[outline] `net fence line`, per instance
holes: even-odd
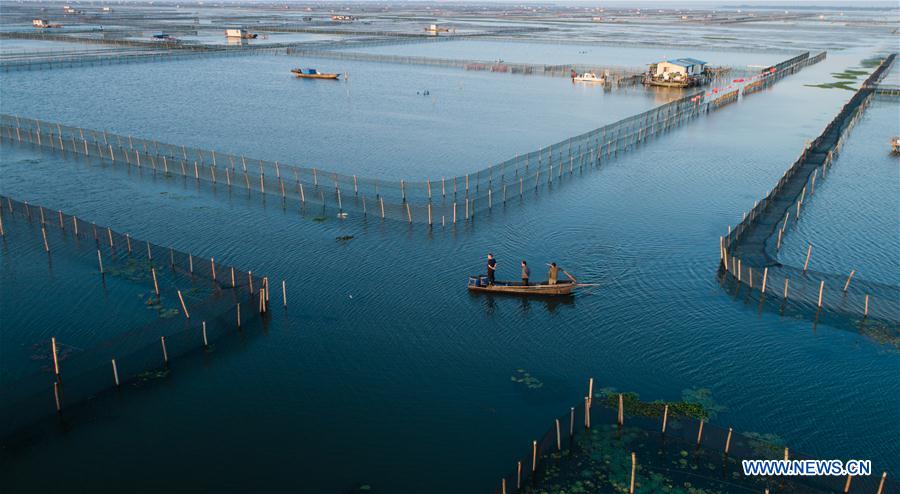
[[[727,92],[689,95],[621,120],[465,175],[413,181],[364,177],[195,148],[7,115],[0,115],[0,142],[27,143],[68,155],[97,158],[113,163],[144,169],[164,178],[180,177],[280,199],[283,206],[323,214],[337,213],[342,219],[350,214],[422,224],[443,226],[474,221],[476,214],[490,213],[494,209],[525,202],[571,178],[582,175],[662,134],[735,101],[740,96],[738,89]],[[790,60],[781,70],[760,74],[758,78],[769,84],[822,58],[806,56]]]
[[[734,228],[729,225],[727,234],[720,238],[720,273],[728,280],[758,291],[760,295],[792,301],[815,310],[817,317],[820,311],[829,311],[862,319],[874,319],[886,324],[887,337],[895,339],[900,329],[900,287],[854,277],[855,270],[845,274],[823,273],[808,269],[812,246],[808,250],[803,268],[778,263],[777,256],[789,226],[798,224],[805,200],[811,199],[815,193],[816,180],[825,179],[829,168],[840,152],[849,131],[861,117],[874,96],[877,83],[894,62],[897,54],[890,54],[879,66],[826,126],[822,133],[804,148],[799,157],[786,171],[772,190],[762,199],[757,201]]]
[[[286,284],[276,287],[274,295],[267,277],[242,270],[212,258],[203,258],[136,238],[62,212],[0,195],[0,235],[13,263],[15,249],[32,249],[36,246],[49,257],[64,256],[78,260],[81,266],[93,266],[98,280],[104,286],[113,281],[136,285],[146,296],[147,309],[156,311],[156,317],[144,325],[101,336],[100,340],[86,347],[79,337],[62,335],[41,342],[40,360],[5,384],[0,411],[5,418],[0,437],[13,432],[55,412],[63,415],[68,406],[73,406],[106,389],[128,385],[157,369],[167,373],[174,360],[187,353],[205,349],[222,336],[240,329],[258,317],[267,317],[271,303],[287,305]]]
[[[540,438],[533,441],[512,468],[492,489],[495,494],[563,492],[658,492],[655,488],[677,485],[685,481],[701,490],[707,484],[717,487],[710,492],[765,492],[833,493],[838,492],[860,492],[879,494],[896,491],[900,486],[886,471],[877,471],[874,464],[871,476],[745,476],[741,466],[743,460],[815,460],[821,458],[793,451],[774,436],[740,432],[681,414],[664,403],[639,404],[633,408],[624,394],[610,395],[619,406],[603,401],[603,393],[585,396],[584,401],[556,418]]]
[[[337,50],[324,50],[300,46],[287,49],[287,54],[304,57],[414,65],[461,68],[472,70],[553,76],[555,77],[570,76],[572,69],[579,73],[592,72],[603,75],[608,78],[612,78],[609,82],[613,85],[617,85],[620,80],[641,75],[645,70],[641,67],[607,66],[576,64],[541,64],[491,61],[485,60],[380,54]]]

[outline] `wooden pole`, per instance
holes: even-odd
[[[869,305],[869,296],[868,292],[865,296],[864,309],[864,317],[867,317],[868,313]]]
[[[635,488],[635,484],[636,462],[636,454],[632,451],[631,458],[632,462],[630,482],[630,488],[629,490],[630,494],[634,494]]]
[[[729,427],[726,439],[724,453],[727,455],[729,451],[732,434],[732,429],[733,428]]]
[[[532,459],[532,473],[536,472],[537,452],[537,441],[533,441],[532,454],[533,458]]]
[[[883,494],[885,482],[886,482],[886,476],[887,476],[886,472],[883,472],[883,473],[880,480],[878,489],[876,494]]]
[[[574,407],[570,407],[570,418],[569,437],[571,438],[574,434]]]
[[[158,286],[155,268],[151,268],[152,279],[153,281],[155,294],[159,297],[160,294]]]
[[[592,403],[593,391],[593,377],[589,378],[589,384],[588,393],[589,407]]]
[[[507,494],[506,489],[506,480],[507,479],[503,478],[501,480],[501,494]]]
[[[99,271],[102,275],[104,272],[102,260],[102,256],[100,251],[98,248],[97,253],[99,267]]]
[[[704,421],[702,418],[699,423],[699,426],[697,440],[697,447],[699,448],[701,444],[702,436]]]
[[[58,358],[57,346],[55,337],[51,337],[51,348],[54,367],[54,372],[56,376],[60,376],[60,369],[59,365]]]
[[[203,343],[204,347],[208,347],[207,333],[206,328],[206,322],[202,320],[202,333]]]
[[[843,292],[847,292],[850,282],[855,273],[855,270],[851,270],[851,271],[847,279],[843,288]]]
[[[787,299],[788,297],[789,280],[788,277],[785,277],[785,280],[783,294],[784,299]]]
[[[215,281],[216,281],[216,274],[215,263],[214,258],[211,257],[211,272],[212,280]]]
[[[237,327],[240,328],[241,324],[240,303],[236,303],[236,313],[237,313],[236,317],[237,323]]]
[[[844,494],[850,493],[849,492],[851,484],[852,477],[853,476],[848,474],[845,485],[843,490]]]
[[[820,284],[818,298],[818,307],[821,308],[822,306],[823,294],[824,284],[824,280],[820,282]]]
[[[521,487],[521,479],[522,465],[521,461],[517,461],[517,489],[518,491]]]
[[[186,318],[189,319],[190,317],[189,313],[184,301],[182,294],[180,290],[177,290],[178,297],[180,301],[183,310]]]
[[[115,386],[118,387],[120,386],[119,376],[117,370],[116,359],[113,358],[111,361],[112,368]]]
[[[664,411],[662,425],[662,433],[665,434],[667,425],[667,419],[669,406],[667,403],[664,407]]]
[[[557,450],[561,452],[561,441],[560,428],[560,424],[559,419],[555,419],[556,434],[557,446]]]
[[[811,253],[811,248],[812,248],[811,244],[809,244],[804,264],[803,270],[804,274],[807,270],[810,259]]]
[[[57,413],[61,413],[61,405],[59,393],[59,382],[55,380],[53,384],[55,403]]]
[[[585,412],[584,423],[585,429],[590,429],[590,412],[589,401],[587,397],[585,397],[584,402],[584,414]]]
[[[766,290],[767,278],[768,267],[766,266],[764,269],[761,288],[761,294],[765,294]]]
[[[46,251],[48,254],[50,251],[47,238],[46,229],[42,226],[41,230],[42,230],[43,243]]]
[[[623,398],[623,394],[620,393],[618,397],[618,426],[622,426],[624,422],[624,411]]]
[[[165,339],[165,336],[161,336],[161,343],[162,351],[164,359],[164,363],[168,364],[168,358]]]
[[[284,279],[282,282],[283,302],[283,306],[286,307],[287,307],[286,291],[286,283]]]

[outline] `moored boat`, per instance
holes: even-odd
[[[573,291],[580,286],[588,286],[571,280],[559,281],[555,284],[549,284],[548,282],[532,283],[523,286],[521,282],[513,281],[496,281],[489,285],[487,276],[483,275],[475,275],[469,277],[468,286],[468,290],[472,292],[488,292],[518,295],[549,296],[569,296],[573,295]]]
[[[316,69],[308,68],[296,68],[291,70],[298,78],[323,79],[331,79],[335,80],[339,78],[341,74],[335,73],[319,73]]]
[[[605,83],[605,79],[602,77],[597,75],[593,72],[588,72],[577,75],[572,78],[574,82],[594,83],[598,83],[602,84]]]

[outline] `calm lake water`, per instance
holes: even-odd
[[[84,162],[5,143],[0,148],[0,193],[79,215],[148,240],[287,280],[290,308],[218,341],[212,353],[198,352],[173,362],[171,375],[152,384],[101,395],[73,412],[65,432],[49,419],[28,444],[4,445],[0,476],[3,489],[77,487],[87,491],[284,491],[337,492],[365,483],[378,492],[478,492],[490,489],[556,416],[578,402],[591,375],[599,386],[638,391],[644,399],[679,399],[684,389],[707,388],[722,408],[714,422],[740,430],[777,434],[794,450],[826,458],[872,458],[874,471],[900,469],[897,412],[900,402],[897,351],[864,338],[840,321],[822,321],[814,328],[804,313],[777,314],[733,299],[717,284],[718,237],[772,187],[809,139],[817,135],[852,93],[808,87],[859,61],[865,54],[836,55],[740,102],[672,132],[586,176],[563,181],[537,199],[477,218],[473,224],[431,231],[395,222],[353,220],[316,222],[269,200]],[[471,168],[595,127],[656,103],[652,96],[572,89],[565,80],[363,64],[352,67],[350,85],[309,85],[281,76],[289,58],[255,58],[124,66],[4,75],[3,111],[274,158],[296,153],[371,172],[407,174],[429,154],[436,170]],[[468,295],[465,276],[481,271],[488,251],[498,254],[501,278],[516,278],[522,257],[542,279],[544,262],[555,261],[580,279],[600,285],[566,303]],[[60,310],[22,323],[14,329],[39,342],[49,334],[80,336]],[[827,186],[811,201],[826,200],[862,131],[858,127]],[[544,384],[536,390],[510,380],[522,368]],[[375,74],[407,73],[402,92]],[[303,99],[272,98],[291,84],[304,89]],[[441,103],[461,83],[463,109]],[[415,98],[414,90],[428,86],[439,102]],[[236,66],[259,79],[221,77]],[[860,243],[833,243],[832,249],[858,249]],[[380,119],[389,107],[399,114]]]
[[[900,133],[897,102],[875,100],[849,135],[839,158],[829,170],[826,179],[817,179],[814,199],[810,200],[797,229],[787,236],[780,257],[782,262],[796,266],[803,266],[808,245],[813,244],[810,265],[812,269],[828,272],[849,274],[851,269],[856,271],[856,277],[900,286],[900,263],[897,248],[900,243],[900,227],[897,222],[900,209],[900,174],[897,169],[899,160],[890,154],[890,139]]]
[[[308,61],[298,57],[264,55],[167,62],[8,73],[3,76],[4,95],[0,111],[63,123],[254,157],[372,177],[414,180],[467,173],[635,114],[681,95],[671,92],[649,92],[639,88],[605,93],[601,87],[574,85],[566,78],[472,72],[456,69],[324,60]],[[290,68],[311,65],[323,71],[350,73],[349,82],[302,80],[291,75]]]

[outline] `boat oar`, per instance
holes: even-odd
[[[573,283],[578,284],[577,280],[571,274],[564,270],[562,270],[563,272]]]

